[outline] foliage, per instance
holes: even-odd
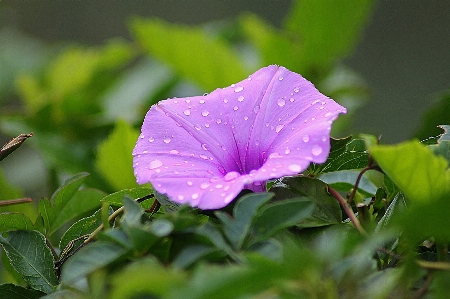
[[[245,14],[230,22],[197,27],[169,24],[160,20],[133,19],[130,24],[133,41],[115,39],[96,47],[73,45],[55,48],[21,37],[8,44],[16,56],[9,58],[0,52],[0,61],[9,65],[7,76],[9,84],[0,84],[0,104],[7,106],[7,96],[16,93],[22,100],[18,109],[0,109],[0,130],[12,137],[32,131],[34,136],[1,148],[1,160],[13,159],[22,141],[40,153],[51,175],[46,187],[56,191],[34,203],[23,203],[24,191],[14,187],[0,171],[0,221],[2,256],[0,298],[348,298],[446,298],[450,276],[449,245],[450,193],[450,133],[447,95],[426,115],[417,135],[425,142],[414,140],[395,145],[385,145],[374,136],[364,135],[331,139],[331,151],[325,164],[312,164],[302,175],[270,181],[268,193],[243,192],[228,206],[220,210],[207,211],[171,204],[165,196],[154,192],[151,186],[137,186],[134,179],[131,155],[144,115],[151,105],[164,98],[209,92],[244,78],[257,68],[273,63],[281,64],[313,81],[320,90],[348,108],[350,116],[333,126],[335,136],[349,131],[350,117],[365,98],[365,85],[338,63],[354,46],[373,5],[371,1],[348,1],[340,10],[325,0],[311,3],[296,0],[281,28],[274,28],[256,16]],[[29,67],[21,67],[17,54],[29,59]],[[0,36],[0,47],[12,36],[4,31]],[[40,45],[33,54],[26,51],[24,45]],[[430,131],[437,125],[442,125],[438,132]],[[17,167],[26,167],[27,157]],[[161,203],[163,209],[158,210],[155,198]],[[49,53],[56,54],[50,62]]]

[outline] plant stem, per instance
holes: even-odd
[[[330,186],[328,186],[328,191],[332,196],[336,198],[343,208],[345,212],[355,227],[362,235],[367,236],[367,233],[361,225],[358,219],[354,213],[352,209],[346,200],[334,189]]]

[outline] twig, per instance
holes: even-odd
[[[427,292],[433,280],[433,271],[429,269],[427,274],[426,279],[424,283],[418,290],[411,299],[419,299],[423,297]]]
[[[8,205],[12,205],[17,204],[30,202],[34,201],[30,198],[19,198],[21,199],[5,200],[1,200],[0,202],[0,206]]]
[[[334,189],[330,186],[328,184],[328,191],[332,196],[336,198],[343,208],[348,217],[355,227],[362,235],[367,236],[367,233],[361,225],[358,219],[354,213],[350,206],[344,198]]]

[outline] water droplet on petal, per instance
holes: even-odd
[[[234,90],[234,92],[239,92],[243,90],[245,88],[241,86],[238,87],[237,86]]]
[[[190,186],[194,185],[193,184],[193,182],[191,181],[187,181],[187,185]]]
[[[332,113],[331,112],[327,112],[324,116],[324,117],[328,117],[332,115]]]
[[[318,145],[314,145],[312,149],[312,154],[315,156],[317,156],[321,154],[323,150],[322,147]]]
[[[288,101],[293,102],[296,100],[294,98],[289,98],[291,99]]]
[[[239,96],[238,99],[239,102],[243,102],[244,98],[244,96]]]
[[[155,169],[161,167],[163,164],[160,160],[156,159],[152,161],[151,160],[149,167],[149,169]]]
[[[201,114],[203,114],[201,115],[205,117],[209,115],[209,112],[207,110],[204,110],[204,112],[203,110]]]
[[[201,145],[204,150],[207,151],[208,149],[206,144],[203,144]]]
[[[296,93],[299,92],[299,88],[297,87],[295,88],[294,89],[295,94]]]
[[[178,195],[177,199],[181,201],[185,198],[184,197],[183,195]]]
[[[163,139],[164,143],[168,144],[169,142],[170,144],[171,138],[170,137],[166,137]]]
[[[222,184],[218,184],[214,187],[218,189],[224,188],[223,187],[223,185]]]
[[[285,152],[285,154],[289,154],[290,153],[290,149],[286,149]]]
[[[196,130],[201,130],[201,125],[197,124],[194,126]]]
[[[222,121],[219,117],[216,121],[217,124],[220,124]]]
[[[205,102],[202,98],[199,102],[200,104],[204,104]]]
[[[283,107],[284,106],[286,102],[285,103],[285,99],[281,98],[280,97],[277,101],[278,106]]]
[[[186,109],[185,111],[184,109],[184,114],[187,116],[191,115],[190,114],[190,110]]]
[[[206,155],[202,154],[198,156],[201,156],[199,157],[204,159],[207,160],[208,158]]]
[[[228,172],[224,177],[225,181],[227,181],[227,182],[235,179],[239,177],[240,175],[240,173],[233,171],[232,172]]]
[[[145,137],[144,134],[140,134],[139,138],[142,139],[146,138]]]
[[[209,183],[203,183],[200,185],[200,189],[204,190],[208,188],[210,185]]]
[[[300,172],[301,170],[301,169],[300,165],[296,164],[290,164],[288,167],[289,170],[293,172]]]
[[[154,142],[155,139],[152,137],[151,137],[147,140],[150,142]]]
[[[233,110],[236,111],[239,109],[238,106],[234,106]]]
[[[177,150],[170,150],[169,153],[172,154],[179,154],[179,151]]]
[[[283,77],[281,76],[277,79],[280,81],[284,80],[283,79]]]
[[[255,113],[258,113],[260,109],[260,106],[258,105],[253,108],[255,109],[253,109]]]
[[[302,139],[304,142],[308,142],[310,139],[309,135],[304,135],[302,138]]]
[[[186,99],[185,101],[186,103],[190,103],[190,99]]]
[[[210,126],[210,124],[206,123],[204,126],[207,128],[211,127]]]
[[[248,120],[248,116],[244,116],[244,120]]]
[[[197,199],[199,196],[199,194],[197,193],[193,193],[191,196],[192,199]]]
[[[276,132],[278,133],[283,129],[284,125],[278,125],[276,128]]]

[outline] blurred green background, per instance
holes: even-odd
[[[119,1],[25,1],[3,0],[0,4],[0,101],[7,104],[2,106],[2,116],[23,106],[22,99],[28,92],[27,109],[39,111],[35,116],[44,132],[56,124],[54,135],[47,136],[51,142],[44,144],[46,136],[33,137],[34,148],[40,148],[41,152],[33,151],[25,147],[3,162],[1,166],[9,182],[38,196],[52,192],[65,172],[91,171],[95,186],[109,192],[129,186],[114,185],[113,174],[110,178],[92,173],[102,168],[94,165],[79,167],[85,161],[94,162],[95,150],[86,150],[89,146],[96,149],[102,139],[97,134],[110,133],[114,120],[124,118],[136,128],[139,124],[139,119],[148,107],[142,104],[138,113],[127,108],[126,95],[126,90],[120,89],[120,79],[114,78],[121,63],[129,63],[127,56],[137,54],[128,49],[129,45],[120,40],[110,48],[103,48],[111,38],[120,37],[131,44],[137,39],[144,51],[151,52],[135,31],[133,36],[130,24],[132,17],[159,18],[174,24],[205,25],[206,30],[232,41],[238,39],[233,34],[233,23],[246,12],[254,13],[269,24],[281,29],[294,1],[239,0]],[[397,0],[393,1],[376,1],[358,38],[355,48],[339,58],[333,70],[341,70],[348,77],[344,85],[351,92],[361,93],[346,96],[361,98],[347,105],[359,106],[345,132],[382,134],[384,143],[393,143],[411,138],[418,131],[423,114],[450,86],[450,21],[450,1]],[[107,87],[94,89],[84,86],[80,93],[69,93],[64,106],[50,108],[71,111],[68,119],[58,121],[58,113],[52,111],[49,116],[33,93],[41,88],[46,96],[55,97],[55,91],[42,82],[42,69],[56,60],[62,65],[81,53],[93,61],[111,50],[124,55],[117,61],[102,61],[105,67],[93,75],[93,84]],[[119,74],[123,84],[133,82],[135,91],[151,94],[152,98],[147,103],[169,96],[190,96],[205,91],[205,84],[198,88],[178,82],[166,68],[159,68],[160,73],[148,73],[149,66],[141,61],[131,63],[131,70]],[[311,67],[304,75],[319,87],[322,92],[333,97],[337,83],[320,72],[316,73]],[[96,119],[97,103],[88,103],[83,107],[76,106],[77,97],[107,100],[116,108],[104,107],[107,113]],[[262,63],[255,60],[248,48],[237,43],[238,54],[244,59],[246,69],[254,69]],[[93,129],[83,134],[92,134],[92,142],[76,143],[81,133],[65,127],[71,125]],[[80,157],[80,165],[63,165],[62,170],[49,167],[64,163],[61,155],[66,150],[68,160]],[[18,84],[15,76],[23,71],[36,76],[33,80],[21,80],[22,94],[15,91]],[[54,69],[52,80],[56,81],[66,74],[64,69]],[[26,134],[32,120],[25,126],[14,125],[9,134],[22,127]],[[63,49],[73,49],[65,58],[58,56]],[[89,73],[89,62],[84,58],[77,64],[84,63]],[[0,135],[0,144],[5,142],[11,137]],[[329,15],[339,8],[330,5]],[[75,149],[64,137],[80,147]],[[47,117],[57,121],[45,124]],[[312,4],[326,1],[303,1]],[[62,143],[69,148],[57,149]],[[108,69],[115,62],[119,67]],[[120,130],[128,130],[124,124]],[[350,19],[353,11],[348,11]],[[51,156],[50,161],[42,161]],[[85,111],[93,112],[86,116]],[[149,64],[154,71],[155,65]],[[53,185],[45,182],[54,181]]]

